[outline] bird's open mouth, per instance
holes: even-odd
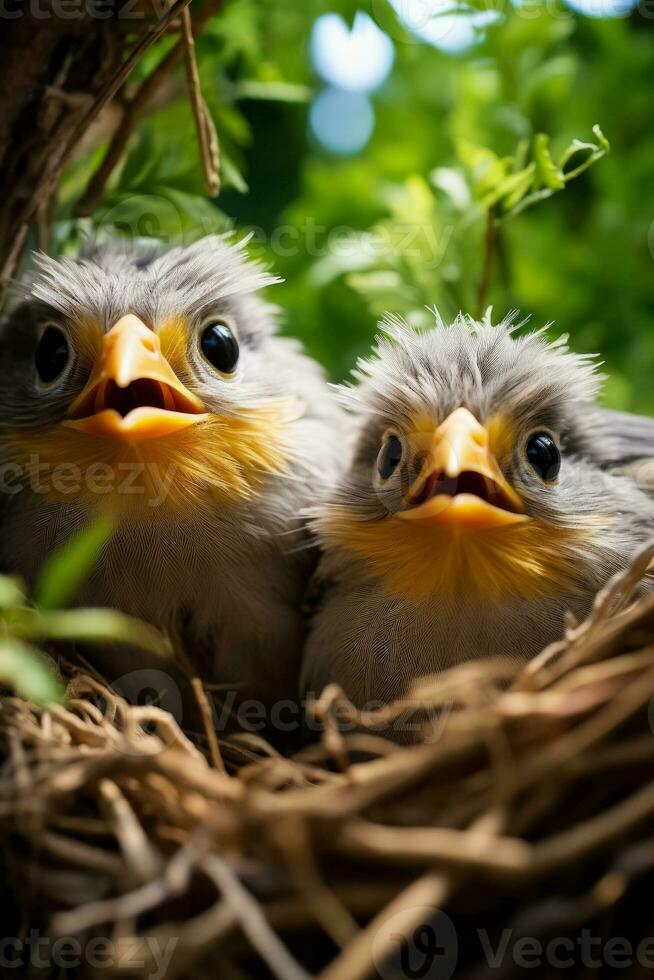
[[[478,530],[502,527],[528,521],[521,499],[506,480],[488,447],[488,437],[486,431],[466,409],[458,409],[436,430],[430,458],[405,497],[404,506],[396,515],[405,521],[431,525],[446,525],[472,530]]]
[[[497,482],[479,472],[468,470],[461,473],[454,477],[450,477],[443,473],[431,473],[414,495],[409,494],[408,503],[412,506],[417,507],[436,496],[444,496],[452,498],[461,495],[472,495],[493,506],[512,512],[517,512],[516,504],[503,487]]]
[[[101,354],[84,389],[71,407],[65,426],[90,435],[133,441],[139,441],[168,435],[208,418],[202,402],[181,383],[161,352],[157,336],[134,316],[128,315],[118,322],[105,337]]]
[[[408,508],[400,512],[399,516],[406,520],[432,524],[456,524],[470,528],[486,528],[504,526],[524,521],[526,517],[518,508],[516,502],[499,483],[475,471],[465,471],[455,477],[449,477],[444,474],[431,474],[414,496],[408,495]]]

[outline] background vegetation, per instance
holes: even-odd
[[[461,20],[435,17],[429,22],[439,44],[451,47],[463,28],[471,43],[452,53],[420,38],[426,11],[443,11],[438,5],[337,0],[232,0],[213,16],[197,43],[202,89],[221,142],[223,193],[215,203],[204,188],[182,66],[169,75],[90,216],[73,217],[83,191],[106,151],[108,135],[101,122],[67,171],[60,189],[52,248],[70,252],[98,229],[178,240],[230,226],[256,229],[255,243],[286,282],[270,294],[286,311],[286,330],[301,337],[336,380],[345,376],[357,356],[368,349],[378,317],[386,310],[405,314],[417,323],[426,320],[425,306],[437,304],[445,316],[492,302],[497,315],[517,307],[538,324],[553,320],[553,332],[569,332],[577,350],[601,352],[610,374],[606,400],[618,407],[654,413],[654,330],[654,218],[651,189],[654,172],[654,33],[646,10],[619,10],[607,0],[594,0],[597,16],[578,13],[554,0],[502,4],[492,11],[460,7]],[[316,56],[316,20],[330,13],[342,17],[342,39],[331,37],[327,54],[336,65],[336,137],[356,130],[359,115],[375,123],[367,143],[337,154],[315,128],[316,112],[331,80]],[[382,45],[393,67],[374,91],[354,91],[382,48],[365,17],[385,33]],[[148,75],[175,42],[170,36],[150,50],[130,80],[132,87]],[[362,37],[360,49],[348,48],[348,30]],[[569,150],[574,138],[594,143],[592,148]],[[612,151],[600,160],[605,148],[595,124],[607,135]],[[561,188],[567,176],[579,169],[585,171]]]

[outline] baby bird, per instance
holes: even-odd
[[[0,353],[0,566],[34,581],[47,555],[100,515],[110,516],[115,530],[79,602],[120,608],[167,631],[179,649],[222,683],[266,703],[295,694],[304,629],[299,605],[314,559],[306,546],[299,516],[335,467],[334,439],[339,416],[320,369],[294,341],[276,335],[276,311],[255,294],[276,280],[229,238],[214,236],[165,252],[112,244],[78,261],[39,257],[35,274],[1,331]]]
[[[306,694],[318,695],[328,682],[338,682],[358,707],[403,696],[414,679],[480,656],[508,655],[527,660],[562,633],[565,611],[584,617],[597,590],[654,535],[654,501],[641,490],[625,465],[647,447],[654,457],[654,423],[601,411],[595,403],[601,381],[592,358],[571,354],[563,338],[550,344],[543,331],[517,336],[513,317],[493,327],[489,312],[483,323],[460,316],[448,327],[438,319],[434,328],[418,335],[394,318],[388,319],[372,359],[359,363],[357,387],[344,389],[343,396],[356,417],[358,438],[349,470],[315,512],[314,525],[325,552],[317,574],[322,601],[309,637],[302,682]]]

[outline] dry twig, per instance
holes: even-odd
[[[412,693],[423,711],[443,711],[437,737],[402,747],[386,739],[408,702],[370,713],[357,712],[338,688],[328,690],[316,710],[325,723],[323,742],[286,759],[273,750],[244,753],[245,734],[226,741],[225,749],[238,746],[247,763],[232,775],[225,771],[202,684],[196,681],[210,760],[161,708],[131,706],[95,677],[74,675],[67,705],[38,709],[14,697],[0,698],[0,734],[7,758],[0,772],[0,820],[7,840],[20,843],[18,862],[9,858],[5,887],[22,896],[26,920],[49,907],[57,936],[102,929],[119,938],[123,948],[141,948],[145,939],[177,942],[169,977],[192,976],[201,962],[244,964],[256,954],[274,977],[303,979],[317,970],[322,980],[364,980],[440,908],[466,933],[465,909],[483,893],[484,907],[503,911],[491,927],[500,931],[517,915],[540,923],[544,909],[561,934],[601,914],[603,919],[628,906],[632,879],[654,873],[654,846],[647,831],[654,814],[654,745],[648,712],[654,696],[654,601],[649,597],[633,602],[651,558],[651,551],[600,594],[587,621],[570,629],[566,638],[522,670],[503,662],[467,664],[416,685]],[[462,943],[458,954],[472,971],[481,953]],[[53,895],[82,895],[70,909],[53,902]]]

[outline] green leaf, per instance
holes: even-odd
[[[520,214],[532,206],[552,196],[556,192],[549,188],[542,188],[525,196],[498,220],[498,224],[503,224],[512,218]]]
[[[233,94],[236,99],[248,99],[274,101],[290,103],[306,103],[311,99],[312,91],[310,87],[278,80],[268,82],[255,79],[245,79],[235,84]]]
[[[110,537],[113,529],[113,523],[107,519],[102,519],[72,537],[45,565],[40,575],[36,590],[36,602],[39,607],[46,610],[63,608],[71,604],[81,585],[93,568]]]
[[[530,141],[528,137],[524,137],[519,140],[514,154],[512,160],[512,169],[514,173],[524,169],[528,165],[530,154]]]
[[[607,154],[610,150],[611,149],[609,140],[606,138],[599,124],[593,124],[592,130],[598,141],[600,148],[604,150]]]
[[[543,185],[554,190],[561,190],[565,185],[565,179],[563,174],[557,167],[552,159],[549,149],[549,138],[546,134],[540,133],[534,137],[534,145],[533,149],[534,159],[536,166],[536,177],[538,182]]]
[[[566,183],[578,176],[607,154],[610,149],[610,145],[599,126],[595,124],[593,131],[599,142],[596,143],[574,139],[563,153],[559,162],[559,168],[563,172]],[[583,156],[581,162],[571,170],[566,169],[572,160],[579,155]]]
[[[21,697],[39,704],[44,704],[61,701],[64,694],[64,688],[57,676],[53,662],[38,650],[14,638],[0,639],[0,682],[14,689]]]
[[[205,235],[224,232],[229,229],[230,223],[223,211],[217,207],[212,199],[183,191],[170,186],[161,186],[154,188],[161,199],[169,202],[174,208],[181,233],[189,240],[196,240]]]
[[[230,186],[240,193],[244,194],[248,193],[249,189],[248,185],[241,173],[231,158],[223,150],[221,157],[221,172],[225,186]]]
[[[499,183],[494,190],[487,194],[483,202],[488,207],[501,202],[506,210],[513,208],[526,194],[532,185],[535,172],[535,163],[532,162],[520,172],[510,174]]]
[[[534,137],[532,152],[533,158],[531,163],[521,171],[512,174],[500,183],[495,190],[486,195],[483,202],[487,207],[501,202],[502,213],[498,219],[498,223],[502,224],[540,202],[563,190],[568,182],[576,177],[603,157],[608,152],[609,144],[598,125],[592,128],[598,140],[597,144],[574,139],[563,153],[557,166],[552,159],[549,148],[549,137],[541,132]],[[583,153],[582,162],[572,169],[566,171],[566,167],[575,156]],[[514,160],[525,151],[519,149]]]
[[[478,197],[482,197],[486,194],[494,192],[507,175],[508,169],[508,161],[500,158],[492,150],[472,143],[466,140],[461,140],[456,144],[459,158],[464,166],[470,173],[473,188]]]
[[[428,175],[432,185],[446,194],[458,210],[463,211],[471,204],[470,192],[464,177],[457,168],[437,167]]]
[[[137,139],[132,141],[126,158],[121,168],[118,182],[121,190],[135,191],[141,189],[147,190],[152,181],[157,177],[159,162],[150,130],[146,127],[143,127]]]
[[[0,609],[23,605],[26,601],[24,587],[20,579],[12,576],[6,576],[2,575],[0,578]]]
[[[170,642],[159,630],[147,623],[111,609],[97,608],[87,608],[61,611],[45,611],[37,609],[25,609],[14,615],[12,622],[12,631],[21,638],[37,642],[50,640],[96,644],[114,643],[135,646],[149,653],[163,657],[171,657],[173,652]]]

